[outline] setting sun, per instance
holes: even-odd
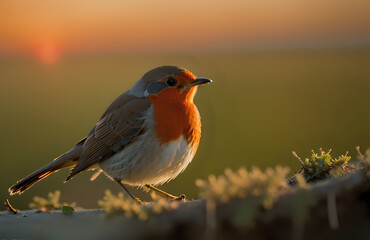
[[[47,65],[56,63],[60,57],[61,49],[64,56],[84,53],[123,52],[171,51],[191,49],[242,49],[262,46],[309,45],[326,45],[341,44],[347,47],[357,43],[368,44],[370,38],[368,6],[368,0],[345,1],[347,0],[325,1],[316,0],[306,1],[282,0],[252,1],[236,0],[229,3],[219,0],[173,2],[168,0],[118,1],[101,2],[97,1],[90,5],[85,1],[38,1],[5,1],[0,4],[0,56],[6,54],[31,54]],[[34,46],[38,46],[36,52]],[[45,44],[44,38],[48,39]]]
[[[43,44],[39,46],[36,47],[36,51],[35,51],[37,59],[43,63],[49,65],[55,64],[60,58],[61,57],[61,53],[59,48],[54,44],[53,44],[47,43],[49,44]]]

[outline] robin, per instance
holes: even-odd
[[[111,179],[118,183],[129,196],[136,201],[141,202],[129,192],[125,185],[146,187],[155,191],[170,199],[185,199],[184,195],[177,197],[167,193],[155,187],[173,179],[184,170],[192,160],[197,150],[201,134],[201,124],[199,112],[193,101],[198,86],[213,82],[209,79],[196,77],[186,69],[174,66],[162,66],[148,72],[128,91],[119,96],[106,110],[100,119],[87,136],[81,140],[70,150],[43,167],[18,182],[9,188],[10,195],[21,194],[37,182],[47,177],[52,173],[64,168],[70,168],[71,170],[66,182],[82,171],[91,170],[100,170],[96,173],[104,172]]]

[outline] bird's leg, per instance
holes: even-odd
[[[151,185],[147,184],[144,186],[162,195],[163,196],[164,196],[171,200],[185,200],[186,196],[183,194],[180,196],[179,197],[175,196],[172,195]]]
[[[136,202],[139,204],[143,203],[142,202],[139,198],[137,198],[129,192],[127,188],[122,184],[121,179],[117,178],[114,178],[115,182],[127,193],[130,197],[131,198]]]

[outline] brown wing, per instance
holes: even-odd
[[[145,98],[139,98],[126,93],[117,98],[108,108],[100,120],[92,130],[84,143],[83,150],[77,164],[66,180],[67,181],[80,172],[100,162],[113,155],[124,148],[128,144],[140,133],[144,126],[143,113],[151,106],[151,102]]]

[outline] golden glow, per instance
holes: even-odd
[[[46,63],[56,62],[63,48],[63,53],[73,53],[111,51],[116,52],[124,51],[179,50],[211,48],[242,47],[267,43],[320,41],[325,42],[347,40],[352,40],[366,42],[370,39],[370,15],[368,11],[370,4],[368,0],[357,0],[353,1],[343,0],[304,0],[300,1],[292,0],[240,0],[226,1],[222,0],[186,1],[156,0],[129,0],[121,1],[117,0],[107,1],[83,0],[79,1],[65,0],[53,1],[36,0],[32,1],[0,1],[0,52],[24,52],[33,54],[34,46],[41,46],[37,53],[38,58]],[[45,44],[41,39],[53,39],[58,42],[58,46]]]
[[[46,43],[37,47],[35,52],[37,59],[41,61],[43,63],[49,65],[55,64],[60,59],[61,55],[60,51],[56,45],[48,43]]]

